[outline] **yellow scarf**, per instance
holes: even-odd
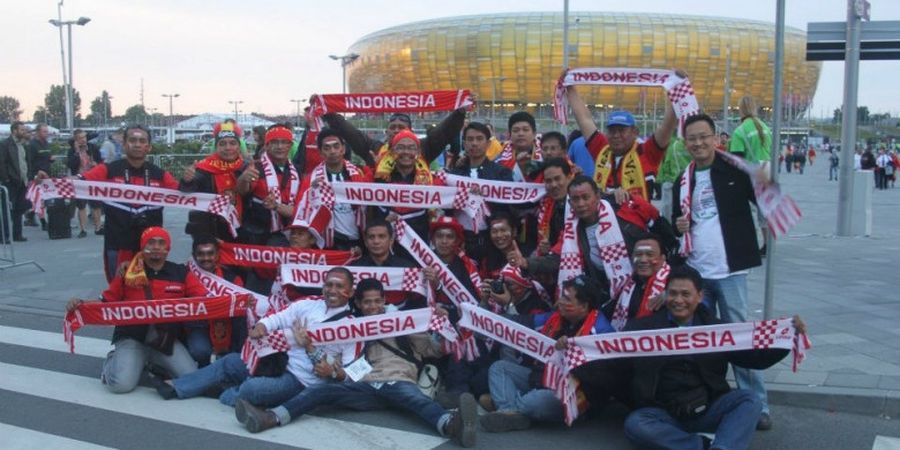
[[[136,288],[141,288],[149,285],[149,281],[146,275],[143,258],[143,253],[137,253],[132,259],[124,275],[124,283],[127,287]]]
[[[620,186],[632,195],[636,195],[648,200],[647,188],[642,166],[637,148],[637,142],[635,142],[630,150],[624,155],[622,175]],[[613,167],[614,155],[608,144],[600,152],[596,160],[595,173],[595,180],[601,190],[605,193],[609,177],[614,176],[613,171]]]
[[[374,178],[384,182],[390,182],[392,173],[395,167],[395,156],[390,152],[386,152],[380,158],[376,164],[376,168]],[[427,162],[420,156],[416,158],[414,185],[433,185],[432,175]]]

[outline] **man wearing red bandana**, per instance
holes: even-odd
[[[237,191],[239,195],[246,198],[239,238],[239,242],[256,245],[267,245],[269,238],[284,230],[293,216],[295,200],[299,192],[300,176],[293,164],[289,161],[288,157],[294,137],[292,131],[282,125],[276,124],[268,129],[265,136],[265,152],[261,153],[259,160],[248,166],[237,180]]]
[[[237,178],[246,166],[240,150],[242,133],[240,127],[234,123],[228,122],[216,124],[214,128],[215,153],[187,168],[179,184],[179,189],[184,192],[199,192],[226,195],[231,199],[239,217],[243,216],[243,203],[237,195]],[[188,217],[188,222],[185,228],[186,233],[196,237],[205,234],[211,234],[222,240],[233,241],[227,224],[218,216],[203,211],[190,211]]]
[[[164,369],[175,378],[197,370],[197,364],[186,348],[178,339],[183,324],[176,323],[169,324],[116,326],[112,340],[116,349],[106,357],[101,374],[101,382],[113,393],[126,393],[134,390],[146,365],[151,363]],[[101,295],[100,300],[106,302],[204,297],[208,292],[198,279],[182,264],[166,261],[171,247],[171,239],[168,232],[160,227],[149,227],[141,233],[140,242],[141,251],[133,257],[124,273],[117,274],[108,287]],[[74,311],[84,300],[73,299],[66,305],[67,312]]]

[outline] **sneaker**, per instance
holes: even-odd
[[[81,230],[79,234],[76,236],[79,238],[84,238],[88,235],[87,234],[85,230]]]
[[[459,445],[465,448],[474,447],[476,442],[476,434],[478,414],[476,402],[472,394],[468,393],[462,393],[459,398],[459,409],[455,417],[458,418],[459,424],[457,433],[453,437]]]
[[[772,428],[773,424],[770,414],[763,412],[760,417],[755,428],[760,431],[767,431]]]
[[[177,398],[177,393],[173,385],[169,384],[163,379],[156,376],[149,376],[151,383],[158,393],[164,400],[168,400],[172,399]]]
[[[527,430],[531,425],[530,419],[526,416],[518,412],[512,411],[505,411],[501,412],[494,412],[486,414],[480,417],[480,422],[485,431],[492,432],[501,432]]]
[[[104,235],[105,231],[104,228],[100,228],[95,230],[95,235]]]

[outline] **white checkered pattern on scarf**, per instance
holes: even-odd
[[[208,212],[218,215],[223,215],[227,210],[230,203],[228,196],[224,195],[218,195],[209,205]]]
[[[680,83],[667,92],[667,96],[673,104],[680,102],[686,97],[696,95],[691,84],[686,78],[685,80]],[[685,107],[689,105],[685,102],[682,106]]]
[[[625,302],[620,299],[617,303],[611,320],[611,324],[616,331],[621,331],[628,319],[627,314],[628,316],[627,310],[625,306]]]
[[[753,332],[753,349],[765,349],[770,347],[774,342],[774,338],[778,324],[777,320],[762,320],[764,321],[755,322],[755,326]]]
[[[602,261],[612,261],[628,257],[628,252],[626,246],[622,243],[618,243],[620,244],[605,246],[600,249],[601,257]]]
[[[75,189],[72,180],[63,178],[52,179],[58,193],[61,198],[71,199],[75,197]]]
[[[457,194],[454,199],[453,205],[454,209],[463,210],[467,209],[469,201],[469,194],[467,190],[463,188],[458,188]]]
[[[576,270],[582,268],[581,264],[580,255],[576,253],[563,253],[560,257],[560,269],[571,270]]]
[[[565,351],[565,359],[568,369],[571,370],[584,364],[587,363],[587,360],[584,352],[581,347],[573,344],[569,344]]]
[[[402,291],[413,292],[418,291],[420,287],[419,284],[420,274],[422,269],[410,268],[406,268],[404,271],[401,287]]]

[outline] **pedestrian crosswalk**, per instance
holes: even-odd
[[[875,439],[871,450],[900,450],[900,437],[891,437],[878,435]]]
[[[96,378],[19,365],[0,362],[0,390],[13,391],[51,400],[60,401],[117,413],[197,428],[208,432],[239,436],[260,442],[319,449],[379,448],[404,449],[429,449],[447,441],[439,436],[316,416],[306,416],[287,426],[254,435],[249,433],[235,420],[233,410],[213,399],[204,398],[166,401],[161,399],[153,389],[140,387],[130,394],[117,395],[109,393]],[[0,325],[0,343],[17,345],[58,352],[68,352],[67,345],[62,341],[62,334]],[[5,425],[16,440],[4,442],[2,448],[73,448],[98,449],[102,447],[32,430]],[[111,348],[108,340],[77,336],[76,341],[76,354],[103,359]],[[0,428],[0,435],[8,435]]]

